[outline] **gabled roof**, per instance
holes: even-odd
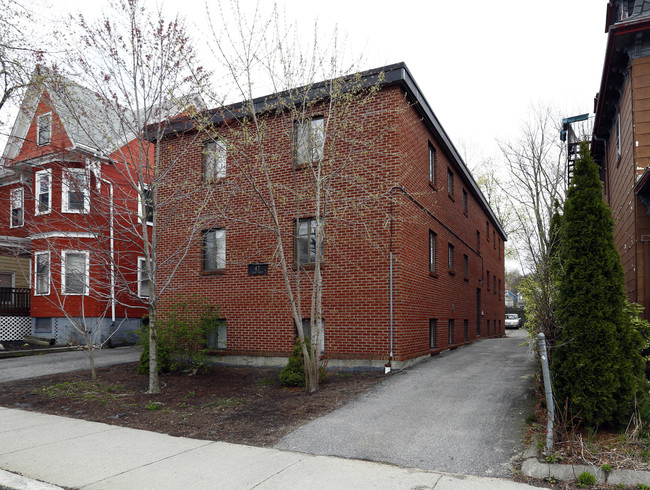
[[[435,136],[450,159],[455,163],[485,211],[492,220],[502,236],[507,240],[507,235],[454,145],[437,118],[404,62],[400,62],[360,73],[361,81],[353,83],[355,88],[362,86],[371,87],[378,84],[382,87],[400,86],[405,92],[414,108],[422,118],[425,125]],[[147,127],[146,132],[152,141],[182,133],[194,131],[200,126],[206,124],[217,125],[227,120],[238,119],[246,116],[252,107],[255,112],[264,112],[296,103],[296,98],[312,100],[324,99],[328,97],[331,80],[325,80],[311,85],[273,94],[234,104],[221,108],[204,111],[196,117],[181,117]]]
[[[104,155],[109,154],[133,138],[132,131],[124,129],[117,111],[121,110],[113,104],[103,100],[94,92],[42,66],[37,66],[32,76],[32,80],[24,97],[2,157],[3,166],[9,164],[18,157],[25,141],[39,103],[47,92],[53,111],[57,114],[72,145],[68,150],[77,150]]]

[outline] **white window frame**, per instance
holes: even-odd
[[[138,297],[144,299],[148,299],[150,296],[150,289],[151,283],[150,278],[147,277],[145,257],[137,257],[138,282]],[[146,295],[143,294],[143,284],[145,281],[149,283],[148,290]]]
[[[152,221],[148,220],[146,210],[146,205],[143,201],[142,197],[142,193],[138,193],[138,213],[141,220],[142,221],[146,220],[146,225],[153,226],[153,213],[154,209],[153,202],[151,204],[152,214],[151,212]],[[150,186],[146,185],[142,185],[143,192],[150,192]]]
[[[204,149],[203,180],[206,182],[212,182],[217,181],[226,177],[227,161],[227,147],[224,141],[220,140],[204,142]]]
[[[25,222],[24,194],[24,187],[18,187],[10,190],[10,228],[14,228],[23,227]],[[21,209],[21,218],[19,223],[14,223],[14,209]]]
[[[62,212],[69,213],[77,213],[79,214],[88,213],[90,209],[90,185],[88,172],[83,168],[68,168],[63,170],[62,189]],[[81,191],[83,195],[83,205],[82,209],[70,209],[69,194],[73,189],[71,187],[71,180],[70,176],[74,174],[83,175],[86,184]]]
[[[37,118],[37,145],[42,146],[50,144],[52,139],[52,112],[48,112],[40,115]],[[42,138],[42,134],[47,133],[47,138]],[[44,128],[44,123],[48,125]]]
[[[34,294],[37,296],[46,296],[50,294],[51,282],[51,255],[49,251],[43,252],[34,252]],[[39,292],[39,281],[38,260],[40,256],[47,256],[47,277],[46,286],[47,284],[46,292]]]
[[[62,282],[61,280],[62,294],[66,295],[87,296],[89,295],[89,281],[90,277],[89,270],[89,251],[68,250],[62,251],[61,272]],[[75,292],[68,292],[66,286],[67,282],[66,271],[66,266],[67,256],[72,254],[85,255],[84,287],[83,293]]]
[[[202,234],[201,241],[202,248],[201,259],[202,263],[201,266],[203,272],[223,271],[226,267],[226,230],[223,228],[214,228],[212,229],[204,230]],[[213,268],[206,268],[206,239],[207,235],[214,233],[216,251],[215,249],[215,263]]]
[[[46,169],[35,172],[35,215],[42,215],[51,213],[52,207],[52,169]],[[41,194],[43,194],[41,186],[41,179],[43,176],[47,176],[48,184],[48,190],[47,209],[45,210],[41,209]]]

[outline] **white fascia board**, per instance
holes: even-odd
[[[48,232],[38,233],[30,235],[29,239],[34,240],[56,238],[69,238],[94,239],[98,238],[98,234],[91,232],[60,232],[54,231],[52,232]]]

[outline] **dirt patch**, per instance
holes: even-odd
[[[179,374],[161,375],[162,394],[147,394],[148,376],[136,373],[137,362],[109,367],[98,369],[98,382],[93,384],[87,371],[60,374],[0,384],[0,406],[29,410],[163,433],[171,435],[260,446],[272,446],[285,435],[302,425],[326,414],[364,393],[387,377],[381,372],[332,374],[318,392],[309,395],[301,388],[284,388],[278,381],[279,369],[211,367],[205,372],[190,376]]]

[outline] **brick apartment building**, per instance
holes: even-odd
[[[257,165],[270,165],[284,249],[289,255],[294,292],[300,286],[310,291],[314,240],[312,229],[315,212],[309,192],[311,159],[309,155],[322,157],[323,168],[345,168],[335,175],[328,203],[322,265],[324,337],[318,339],[328,366],[382,367],[392,357],[393,366],[403,366],[440,351],[470,343],[480,338],[499,336],[504,333],[504,231],[405,64],[399,63],[351,77],[352,83],[379,89],[371,97],[361,97],[341,108],[322,95],[331,81],[252,100],[265,135],[254,143],[250,130],[251,113],[244,103],[172,120],[158,146],[163,167],[170,169],[168,185],[159,190],[163,198],[173,187],[186,186],[212,196],[203,207],[188,205],[164,226],[159,226],[159,256],[169,256],[191,223],[201,222],[201,232],[194,245],[180,261],[160,266],[158,282],[170,281],[170,292],[160,299],[162,312],[175,301],[175,293],[195,294],[219,306],[223,320],[214,352],[225,362],[283,365],[294,343],[296,333],[278,260],[278,252],[268,213],[254,189]],[[302,301],[300,315],[309,325],[311,295]],[[303,103],[296,112],[296,96],[302,97]],[[307,114],[297,122],[295,113]]]
[[[614,231],[615,239],[625,273],[625,283],[629,299],[645,307],[644,317],[650,320],[650,4],[641,0],[632,1],[610,0],[607,5],[606,28],[608,38],[600,90],[595,101],[595,118],[592,143],[592,153],[600,167],[606,199],[611,208],[615,223]]]
[[[2,158],[0,173],[0,202],[5,207],[0,223],[2,302],[0,306],[0,340],[21,340],[26,333],[54,339],[57,343],[84,342],[83,337],[74,327],[83,319],[88,329],[94,331],[93,342],[100,344],[110,339],[118,343],[135,340],[134,330],[140,326],[146,300],[148,284],[139,270],[142,247],[133,231],[139,224],[138,194],[124,181],[125,154],[129,142],[116,144],[98,130],[98,117],[104,113],[103,104],[93,92],[58,76],[43,67],[38,67],[20,109]]]

